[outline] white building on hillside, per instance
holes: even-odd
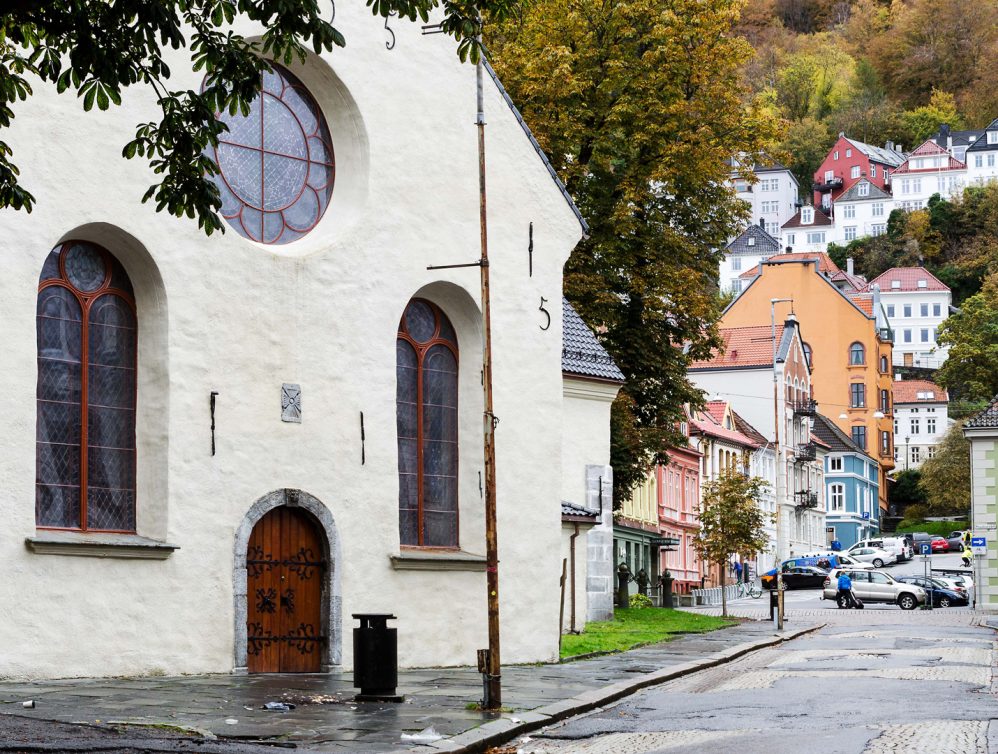
[[[929,198],[936,194],[946,199],[961,195],[967,180],[967,166],[937,144],[930,138],[908,155],[904,163],[895,169],[893,180],[894,199],[898,208],[910,211],[921,209],[927,206]]]
[[[845,245],[858,238],[886,234],[887,220],[894,207],[894,201],[891,195],[865,178],[861,178],[840,195],[833,205],[834,222],[829,240],[841,245]]]
[[[836,238],[836,224],[830,216],[820,209],[808,205],[803,207],[781,227],[781,247],[788,252],[826,252],[828,244]]]
[[[917,469],[926,459],[934,457],[937,447],[952,423],[948,416],[948,394],[946,390],[928,380],[904,380],[895,377],[893,389],[895,436],[895,454],[896,470]]]
[[[998,180],[998,119],[994,119],[986,128],[984,132],[973,144],[968,147],[965,155],[968,173],[968,185],[982,185]]]
[[[751,225],[727,245],[725,254],[719,264],[719,287],[722,292],[740,293],[744,282],[740,277],[742,273],[755,267],[762,261],[780,252],[779,241],[768,233],[759,225]]]
[[[937,368],[947,359],[948,347],[937,346],[937,334],[939,326],[949,316],[952,298],[950,289],[923,267],[890,268],[869,283],[879,285],[882,299],[890,326],[894,333],[893,363],[897,366],[916,366]]]
[[[799,200],[799,183],[791,171],[778,163],[754,165],[750,172],[755,176],[755,183],[751,182],[745,172],[745,167],[736,160],[732,160],[731,182],[736,192],[737,197],[750,204],[749,223],[762,226],[772,237],[777,237],[783,224],[795,214]]]
[[[961,162],[967,164],[966,155],[967,149],[985,132],[981,129],[969,130],[952,130],[948,124],[941,124],[939,130],[932,138],[935,143]]]
[[[6,254],[0,288],[4,357],[0,378],[0,560],[5,566],[0,588],[0,678],[251,672],[326,672],[352,664],[352,613],[396,614],[402,666],[468,665],[487,642],[480,270],[427,268],[476,260],[480,241],[475,67],[459,63],[451,37],[420,35],[418,26],[399,22],[397,49],[386,53],[383,23],[362,6],[339,8],[351,44],[265,74],[249,116],[222,114],[233,126],[215,152],[228,232],[207,237],[196,225],[140,203],[153,177],[147,163],[120,157],[137,124],[159,117],[153,91],[131,90],[118,108],[82,115],[76,98],[39,85],[4,134],[38,203],[32,212],[0,212]],[[486,90],[493,361],[503,662],[557,661],[563,501],[594,508],[593,476],[609,479],[608,417],[620,374],[591,375],[565,369],[561,297],[563,268],[585,225],[496,79],[488,76]],[[166,50],[172,88],[197,90],[203,81],[188,49]],[[232,32],[253,39],[265,30],[243,18]],[[531,226],[539,247],[528,276],[527,241]]]

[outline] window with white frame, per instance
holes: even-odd
[[[845,507],[845,488],[844,484],[835,483],[830,485],[830,510],[835,511],[843,511]]]
[[[864,181],[863,183],[859,184],[858,189],[858,195],[864,197],[869,195],[869,191],[870,185]]]
[[[787,245],[791,247],[795,244],[795,234],[791,233],[786,235],[786,239],[787,241]]]
[[[814,209],[811,207],[803,207],[801,210],[801,224],[809,224],[813,223],[814,219]]]
[[[733,271],[740,271],[742,268],[742,258],[734,255],[731,259],[731,267]]]
[[[876,217],[880,217],[884,216],[884,202],[876,202],[872,204],[872,216]]]
[[[932,459],[930,458],[934,458],[936,454],[936,450],[935,446],[928,446],[927,449],[927,458]]]
[[[987,144],[998,144],[998,131],[988,131],[987,134]]]
[[[903,343],[912,343],[912,333],[911,329],[903,329]]]
[[[870,176],[875,178],[877,174],[877,169],[876,165],[871,163],[870,168]]]
[[[987,167],[995,167],[995,154],[990,152],[987,156]]]
[[[876,236],[882,235],[886,233],[886,224],[873,224],[871,227],[871,235]]]
[[[856,213],[856,209],[855,205],[849,204],[843,205],[843,215],[844,219],[851,219],[855,218]]]
[[[834,178],[834,170],[826,170],[824,175],[824,179],[826,183],[831,182]]]
[[[855,179],[860,177],[860,173],[861,171],[860,166],[853,166],[851,169],[851,178]]]
[[[847,147],[845,155],[847,158],[852,156],[852,149]]]
[[[895,315],[895,305],[891,304],[887,306],[887,316],[892,319]]]
[[[934,434],[936,431],[936,417],[927,417],[926,422],[926,431],[931,434]]]
[[[975,155],[975,167],[978,168],[982,168],[983,166],[983,156],[979,154]]]
[[[846,241],[850,241],[854,240],[857,236],[857,226],[845,226],[844,229],[844,237]]]
[[[936,317],[941,316],[941,304],[933,304],[932,309],[932,314]]]
[[[929,305],[925,303],[920,304],[920,317],[929,317]]]
[[[911,463],[919,463],[920,459],[920,448],[917,446],[912,446],[910,449],[910,455]]]
[[[906,303],[903,307],[903,316],[906,318],[910,318],[912,315],[912,305]]]
[[[837,150],[835,150],[833,154],[833,158],[834,160],[838,160],[839,158],[839,151]]]
[[[922,328],[920,331],[920,341],[924,343],[929,342],[929,328]]]
[[[920,419],[917,417],[910,417],[910,434],[915,435],[920,434]]]
[[[841,472],[843,469],[843,457],[831,457],[829,460],[829,471],[836,471]]]
[[[825,232],[808,232],[807,235],[807,242],[809,245],[824,244],[826,236]]]

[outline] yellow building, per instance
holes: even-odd
[[[771,320],[771,300],[791,298],[793,303],[776,303],[776,318],[779,323],[792,307],[807,338],[804,348],[811,362],[813,395],[824,415],[830,417],[859,445],[880,462],[879,491],[881,512],[887,509],[887,473],[894,468],[894,445],[891,397],[892,393],[892,334],[880,300],[880,288],[865,289],[857,279],[840,271],[825,253],[794,253],[773,256],[742,277],[747,279],[747,286],[725,311],[720,324],[724,328],[769,325]]]

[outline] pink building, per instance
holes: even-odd
[[[668,570],[674,578],[673,592],[681,594],[701,586],[701,567],[693,546],[693,541],[699,527],[698,517],[700,493],[700,466],[702,454],[691,447],[673,448],[668,451],[669,460],[667,464],[658,466],[655,471],[657,477],[659,525],[662,538],[674,538],[680,543],[673,548],[662,548],[659,552],[661,574]],[[680,427],[689,438],[689,424],[685,421]]]

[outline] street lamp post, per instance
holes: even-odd
[[[774,443],[776,458],[776,483],[775,487],[776,507],[776,549],[777,629],[782,631],[784,623],[784,600],[782,572],[782,553],[783,549],[782,522],[782,511],[781,480],[785,466],[781,459],[780,442],[779,389],[777,367],[777,351],[775,317],[775,308],[778,303],[792,303],[794,299],[785,299],[772,298],[771,303],[771,325],[774,415]]]
[[[905,471],[909,470],[909,446],[910,436],[905,436],[904,442],[905,454]]]

